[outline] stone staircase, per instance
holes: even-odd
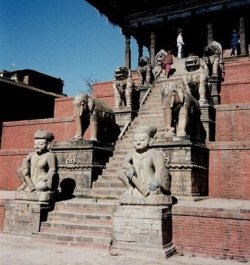
[[[155,125],[158,130],[163,130],[163,117],[160,99],[160,87],[156,85],[152,90],[147,100],[146,104],[144,104],[140,110],[138,117],[136,117],[132,124],[128,129],[125,135],[121,139],[117,141],[113,155],[102,174],[94,184],[93,182],[93,187],[91,191],[91,196],[104,197],[109,197],[118,198],[126,190],[123,184],[118,178],[117,170],[120,169],[128,152],[133,151],[133,146],[132,142],[133,138],[133,132],[135,128],[139,126],[144,124],[148,124]]]
[[[109,197],[114,198],[118,198],[126,190],[122,182],[118,178],[117,170],[119,170],[128,152],[133,151],[133,132],[136,127],[147,124],[151,125],[155,125],[157,128],[157,133],[163,133],[165,129],[164,128],[164,123],[162,107],[161,102],[160,89],[164,82],[173,81],[180,82],[180,78],[184,73],[184,59],[177,60],[176,58],[172,67],[178,69],[175,74],[168,79],[162,74],[155,84],[147,98],[146,102],[142,106],[137,117],[134,120],[124,136],[119,140],[117,141],[113,155],[103,172],[96,182],[94,182],[91,192],[91,196],[107,198]]]
[[[59,244],[84,246],[109,249],[112,243],[113,219],[113,212],[117,203],[117,200],[105,200],[85,199],[75,198],[68,201],[57,202],[53,211],[48,213],[48,217],[46,222],[42,222],[41,225],[40,232],[36,233],[32,235],[35,240],[46,242],[55,242]]]

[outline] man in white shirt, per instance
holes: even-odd
[[[178,53],[177,58],[179,58],[177,59],[182,58],[183,54],[183,49],[184,43],[182,35],[182,30],[180,30],[177,37],[177,43]]]

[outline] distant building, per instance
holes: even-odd
[[[3,121],[11,121],[24,120],[48,118],[52,118],[54,114],[54,102],[55,98],[64,97],[63,90],[63,80],[32,70],[26,69],[27,70],[7,71],[1,71],[0,74],[0,135]]]
[[[10,71],[2,71],[1,74],[2,77],[8,78],[15,81],[24,83],[24,84],[35,87],[45,91],[52,92],[59,94],[63,94],[63,85],[64,83],[62,79],[53,77],[33,70],[27,69],[23,69],[25,70],[19,70],[8,72]]]

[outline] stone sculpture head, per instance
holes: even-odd
[[[149,62],[149,58],[147,57],[142,57],[144,56],[140,57],[139,61],[139,65],[140,67],[144,67],[147,66],[148,62]]]
[[[199,69],[200,65],[200,60],[198,56],[191,56],[187,57],[187,58],[185,62],[185,67],[188,72],[191,72],[196,70]]]
[[[115,80],[119,81],[127,79],[129,75],[129,71],[127,67],[119,67],[115,69],[115,76],[114,74]]]
[[[147,151],[150,147],[152,144],[154,140],[154,135],[155,135],[157,131],[156,127],[148,125],[144,125],[139,127],[134,131],[134,135],[133,142],[134,146],[137,152],[141,153]]]
[[[35,132],[34,137],[34,151],[39,155],[43,154],[43,153],[47,152],[50,147],[50,145],[54,138],[54,136],[51,132],[41,129],[39,129],[39,130]]]

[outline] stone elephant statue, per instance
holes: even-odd
[[[114,108],[117,109],[121,109],[125,107],[130,108],[132,108],[132,93],[135,87],[135,85],[130,75],[130,70],[126,67],[118,67],[115,71],[115,79],[113,82],[114,98],[115,104]]]
[[[111,108],[107,105],[101,100],[87,95],[83,93],[76,96],[73,101],[75,122],[76,122],[76,134],[72,139],[83,139],[83,136],[88,127],[90,128],[90,140],[109,142],[114,142],[117,137],[115,120],[115,116]]]
[[[177,88],[176,82],[171,82],[164,85],[161,89],[161,100],[163,109],[164,121],[166,131],[167,135],[172,136],[174,135],[179,136],[186,136],[191,134],[197,138],[199,137],[200,116],[200,112],[199,105],[196,99],[187,91],[182,88]]]

